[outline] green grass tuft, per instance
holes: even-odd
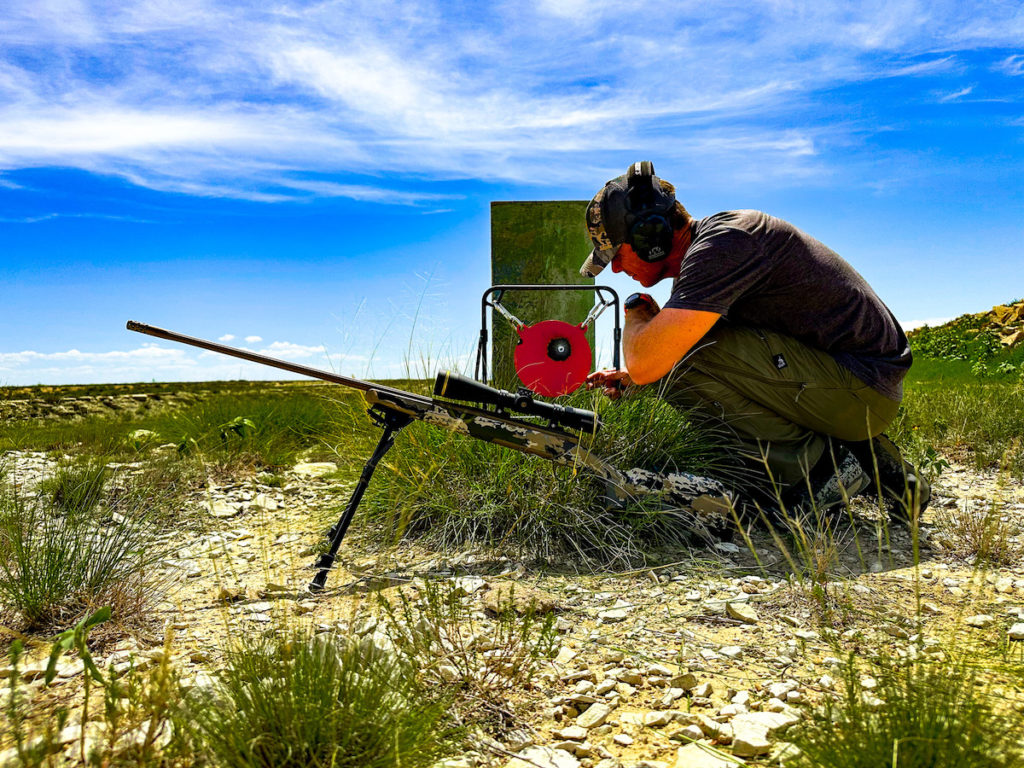
[[[819,709],[810,711],[810,722],[794,734],[793,740],[802,753],[795,765],[805,768],[1007,768],[1024,765],[1024,757],[1012,716],[996,713],[968,666],[946,662],[904,661],[883,657],[865,669],[851,656],[843,672],[844,694]],[[873,679],[878,685],[869,689],[863,685],[865,676]]]
[[[207,759],[217,766],[284,768],[290,766],[348,768],[417,768],[435,763],[445,742],[439,723],[443,711],[440,704],[423,702],[415,683],[414,670],[372,645],[350,642],[331,635],[310,636],[295,632],[269,639],[248,639],[252,644],[229,653],[217,687],[189,693],[178,726],[189,733]]]
[[[163,548],[155,544],[147,515],[143,509],[121,510],[104,519],[78,511],[66,515],[43,499],[25,499],[5,491],[0,496],[0,604],[16,612],[31,629],[62,627],[88,610],[103,605],[112,606],[117,621],[131,624],[143,619],[146,609],[161,595],[161,579],[153,567],[163,554]]]

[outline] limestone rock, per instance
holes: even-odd
[[[585,711],[577,717],[576,724],[587,729],[602,725],[612,712],[612,707],[607,704],[598,702],[592,705]]]
[[[531,746],[520,752],[506,764],[505,768],[579,768],[580,764],[578,759],[564,750],[543,746]]]
[[[525,614],[531,610],[539,614],[551,613],[560,609],[559,602],[555,596],[537,588],[507,582],[492,587],[482,596],[482,602],[486,610],[494,614],[500,614],[510,609],[521,615]]]
[[[671,768],[734,768],[739,765],[745,765],[744,761],[738,759],[707,746],[694,743],[677,749],[676,761]]]
[[[732,618],[741,621],[746,624],[757,624],[759,620],[758,614],[752,606],[744,602],[731,602],[726,605],[727,615]]]
[[[322,477],[337,472],[338,468],[336,463],[331,462],[308,462],[296,464],[291,471],[301,477],[313,478]]]

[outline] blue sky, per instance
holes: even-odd
[[[272,377],[274,372],[126,332],[130,318],[357,375],[386,377],[426,361],[450,364],[472,355],[479,319],[479,296],[489,284],[489,203],[493,200],[586,199],[635,159],[649,159],[697,217],[732,208],[758,208],[791,221],[834,248],[864,274],[904,324],[947,318],[1024,295],[1024,3],[1015,2],[830,2],[656,2],[557,0],[506,2],[324,2],[4,0],[0,35],[0,385]],[[628,294],[633,286],[620,276],[600,281]]]

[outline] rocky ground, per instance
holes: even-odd
[[[209,685],[227,635],[262,632],[291,620],[375,637],[374,594],[414,589],[425,578],[448,579],[466,596],[476,632],[489,632],[487,604],[504,586],[556,613],[557,652],[511,699],[520,722],[491,736],[479,734],[475,750],[442,763],[447,768],[487,765],[521,768],[691,768],[745,764],[779,764],[787,755],[786,731],[801,718],[800,706],[836,688],[844,653],[857,647],[885,648],[900,654],[943,654],[953,636],[1013,644],[1024,639],[1024,566],[975,569],[958,520],[996,509],[1009,534],[1008,545],[1024,545],[1024,489],[999,477],[954,465],[937,480],[918,565],[906,530],[881,531],[866,515],[855,537],[844,525],[831,537],[819,537],[815,557],[789,556],[765,532],[676,554],[672,562],[624,573],[551,572],[479,552],[437,553],[408,548],[372,554],[351,537],[323,594],[306,593],[315,547],[345,498],[328,464],[300,464],[290,471],[282,488],[263,485],[257,477],[209,487],[190,502],[205,515],[204,528],[165,536],[172,553],[162,562],[172,588],[153,616],[152,631],[138,633],[102,650],[104,664],[146,666],[162,658],[165,627],[173,632],[172,654],[187,686]],[[26,491],[53,466],[44,454],[20,453],[4,457]],[[44,697],[42,679],[48,646],[40,644],[22,670],[26,692]],[[64,664],[54,688],[72,690],[81,685],[81,663]],[[822,599],[795,575],[798,569],[819,571]],[[1024,711],[1024,693],[1011,687],[1005,691],[1007,705]],[[872,680],[861,681],[870,697]]]

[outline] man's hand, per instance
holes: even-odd
[[[603,369],[589,374],[586,380],[586,389],[594,389],[602,386],[604,395],[613,400],[617,400],[622,395],[622,388],[633,383],[627,371],[616,369]]]

